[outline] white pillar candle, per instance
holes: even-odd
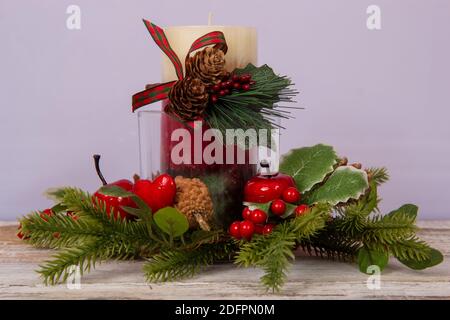
[[[244,68],[248,63],[257,64],[257,34],[255,28],[248,27],[226,26],[174,26],[163,28],[170,45],[181,61],[184,69],[185,58],[193,42],[200,37],[212,31],[219,31],[223,32],[228,46],[228,50],[225,56],[227,71],[231,72],[236,68]],[[168,59],[166,55],[163,55],[162,82],[178,80],[172,62]]]

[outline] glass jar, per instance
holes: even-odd
[[[203,137],[209,126],[202,120],[184,124],[172,116],[160,111],[138,111],[139,127],[140,157],[140,171],[141,177],[151,179],[159,173],[168,173],[174,177],[179,176],[191,178],[199,178],[208,186],[214,205],[215,222],[217,227],[226,228],[233,221],[240,218],[242,210],[244,184],[257,173],[257,164],[258,152],[257,148],[243,149],[235,145],[226,146],[221,144],[223,161],[212,162],[202,156],[212,141],[205,141]],[[227,159],[226,152],[233,152],[233,157]],[[239,152],[242,157],[238,156]]]

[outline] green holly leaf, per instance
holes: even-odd
[[[259,209],[267,213],[269,213],[271,204],[271,201],[264,203],[263,203],[243,202],[244,206],[247,206],[251,210]]]
[[[124,189],[118,186],[114,185],[104,185],[97,191],[100,193],[104,195],[116,197],[130,197],[135,196],[135,194]]]
[[[389,259],[389,252],[383,252],[379,251],[371,250],[366,247],[363,247],[358,250],[357,261],[360,271],[364,273],[371,274],[369,271],[369,267],[375,265],[379,267],[381,272],[388,263]]]
[[[418,207],[416,205],[410,204],[406,204],[393,211],[386,215],[390,216],[394,216],[400,214],[406,215],[410,218],[412,219],[412,223],[414,223],[416,219],[418,211]]]
[[[298,190],[303,193],[310,190],[315,184],[322,182],[327,175],[332,172],[337,161],[337,155],[331,146],[320,144],[314,146],[295,149],[293,149],[286,154],[282,156],[280,163],[280,172],[292,176],[296,183]]]
[[[175,238],[180,236],[184,234],[189,228],[189,223],[185,215],[181,213],[176,209],[172,207],[166,207],[159,210],[154,214],[153,218],[156,225],[164,232]]]
[[[425,260],[421,260],[407,259],[397,258],[401,263],[410,268],[416,270],[421,270],[440,264],[443,260],[443,256],[441,252],[433,248],[430,248],[430,251],[429,258]]]
[[[121,206],[122,209],[126,212],[134,216],[138,217],[142,217],[147,215],[151,215],[151,212],[148,211],[143,209],[126,206]]]
[[[334,205],[347,202],[350,199],[358,199],[367,189],[369,185],[367,175],[365,171],[360,169],[357,169],[351,166],[343,166],[338,168],[334,171],[323,185],[314,190],[304,195],[303,201],[309,205],[320,202],[325,202]]]

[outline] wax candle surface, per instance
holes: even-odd
[[[161,170],[174,176],[193,177],[211,181],[215,179],[220,182],[216,189],[210,190],[212,199],[221,199],[215,202],[214,219],[216,225],[226,228],[233,221],[238,219],[242,210],[243,192],[245,184],[256,172],[256,166],[249,163],[239,165],[236,161],[231,164],[207,164],[202,160],[200,164],[195,163],[195,156],[202,156],[205,146],[210,143],[202,140],[198,151],[195,146],[194,135],[191,136],[191,149],[188,153],[191,157],[191,162],[187,164],[176,164],[172,159],[172,150],[179,141],[172,141],[172,134],[176,129],[186,129],[182,123],[163,113],[161,120]],[[200,37],[212,31],[223,31],[229,49],[225,56],[227,71],[231,71],[238,67],[244,67],[249,63],[257,64],[257,43],[256,32],[255,28],[220,26],[181,26],[164,28],[165,33],[172,48],[184,65],[186,55],[194,41]],[[178,80],[172,62],[163,54],[163,70],[162,81]],[[203,131],[208,128],[203,119]],[[249,151],[247,150],[245,155],[249,158]],[[163,106],[167,104],[167,100],[163,102]],[[238,149],[234,146],[236,155]]]
[[[257,34],[255,28],[248,27],[226,26],[176,26],[164,28],[164,31],[172,48],[180,59],[184,66],[185,57],[193,42],[198,38],[212,31],[223,31],[228,45],[228,50],[225,56],[227,71],[231,71],[238,67],[239,68],[245,67],[249,63],[257,64]],[[171,61],[163,54],[163,68],[162,81],[165,82],[177,79],[174,67]]]

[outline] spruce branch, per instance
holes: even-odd
[[[87,219],[82,219],[74,220],[71,216],[59,215],[46,216],[44,220],[41,216],[42,213],[33,213],[23,218],[20,222],[22,226],[22,232],[30,236],[26,240],[31,244],[37,247],[50,248],[61,248],[79,245],[86,241],[89,241],[96,238],[102,234],[102,227],[95,220]]]
[[[250,128],[259,129],[281,128],[276,119],[282,118],[287,119],[292,118],[288,107],[280,105],[277,103],[293,102],[293,98],[298,92],[292,88],[293,84],[289,78],[276,75],[271,68],[266,65],[260,67],[256,67],[249,63],[244,69],[236,69],[232,72],[237,75],[246,74],[251,74],[253,83],[249,91],[232,91],[230,95],[220,97],[218,102],[206,109],[205,120],[211,128],[219,129],[223,134],[226,129],[241,128],[245,130]]]
[[[369,168],[366,170],[371,181],[375,182],[376,186],[379,186],[389,180],[389,175],[386,167],[377,168],[373,167],[374,168]]]
[[[152,282],[164,282],[177,280],[193,276],[204,268],[220,260],[229,259],[232,252],[233,243],[227,242],[221,242],[217,243],[211,243],[205,244],[193,250],[165,250],[152,256],[147,263],[145,263],[143,268],[147,281]]]
[[[417,229],[415,225],[415,218],[404,212],[399,211],[392,214],[381,216],[375,216],[369,219],[361,235],[361,238],[364,243],[370,245],[371,243],[386,244],[392,244],[400,240],[406,239],[414,236]]]
[[[327,222],[327,226],[309,239],[303,240],[299,242],[300,247],[311,256],[316,256],[333,260],[346,261],[353,261],[361,245],[360,241],[356,240],[353,238],[338,230],[333,220]]]
[[[297,243],[311,238],[320,230],[325,227],[325,222],[329,216],[330,209],[329,205],[317,204],[308,214],[291,219],[282,223],[275,228],[272,233],[266,236],[257,235],[249,242],[241,242],[239,251],[235,259],[235,263],[245,267],[254,266],[262,268],[265,273],[261,280],[268,290],[279,291],[281,287],[284,283],[287,275],[287,271],[295,257],[293,253]]]
[[[388,246],[390,253],[397,258],[402,259],[409,259],[419,261],[423,261],[429,258],[431,253],[431,247],[425,242],[421,240],[415,236],[405,239],[399,240],[393,243]]]
[[[137,254],[132,244],[120,241],[112,237],[102,237],[97,239],[93,239],[84,243],[81,246],[68,248],[61,251],[55,255],[53,260],[46,261],[46,263],[40,266],[40,270],[37,271],[43,279],[46,285],[54,285],[60,282],[66,281],[74,267],[79,268],[81,276],[85,272],[89,272],[91,268],[95,267],[97,261],[101,261],[113,258],[120,259],[130,258]]]

